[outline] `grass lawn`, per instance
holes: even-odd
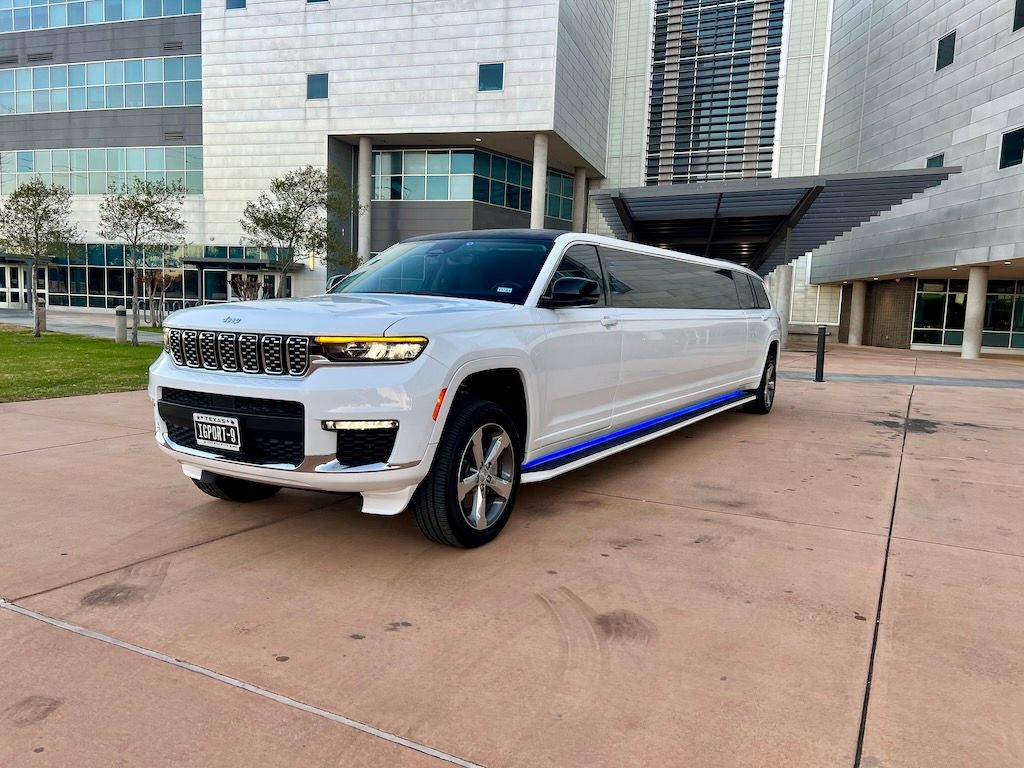
[[[30,329],[0,323],[0,402],[145,389],[148,367],[160,353],[160,348],[152,344],[133,347],[129,344],[120,345],[110,341],[50,332],[37,339],[32,336]]]

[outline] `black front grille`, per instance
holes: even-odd
[[[387,463],[391,455],[397,435],[397,427],[388,429],[379,429],[361,430],[347,429],[339,430],[337,434],[337,458],[340,464],[351,467],[382,463]]]
[[[305,458],[304,443],[304,407],[298,402],[215,394],[170,388],[162,388],[158,409],[161,418],[167,425],[169,439],[176,445],[218,455],[231,460],[255,464],[279,464],[299,466]],[[195,412],[238,418],[241,438],[241,451],[223,450],[197,444],[194,433],[193,416]]]
[[[168,436],[172,442],[180,446],[218,455],[241,462],[256,464],[281,464],[297,466],[302,463],[304,456],[303,441],[257,434],[249,438],[243,438],[243,452],[222,451],[208,446],[201,446],[196,443],[193,427],[179,424],[168,424]]]
[[[239,334],[231,332],[198,331],[187,329],[168,329],[165,349],[178,366],[259,374],[303,376],[309,368],[311,343],[309,337],[249,334]]]
[[[305,416],[303,404],[299,402],[216,394],[164,387],[161,393],[161,399],[166,402],[191,407],[196,410],[210,409],[218,412],[225,411],[249,415],[262,415],[301,419]]]

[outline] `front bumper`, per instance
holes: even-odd
[[[205,370],[177,366],[164,354],[150,368],[149,394],[155,405],[156,439],[162,449],[182,464],[187,474],[197,476],[189,468],[285,486],[330,491],[375,492],[405,489],[418,484],[428,471],[435,447],[432,440],[435,424],[431,415],[439,393],[445,385],[446,370],[426,354],[411,363],[322,366],[302,378]],[[238,460],[174,441],[168,423],[161,417],[160,404],[164,388],[216,395],[300,403],[302,448],[299,456],[287,462]],[[323,421],[354,421],[359,420],[394,420],[399,425],[388,461],[359,466],[347,466],[338,461],[338,433],[322,429]]]

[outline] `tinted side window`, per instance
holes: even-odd
[[[605,283],[601,266],[596,247],[592,245],[575,245],[568,248],[563,255],[545,293],[549,295],[551,287],[555,280],[564,277],[580,277],[596,281],[601,288],[601,299],[595,304],[590,306],[607,306]]]
[[[770,309],[771,306],[763,283],[761,280],[753,278],[748,278],[753,289],[757,308],[764,309]]]
[[[757,308],[757,302],[755,298],[753,286],[748,276],[741,273],[734,273],[734,281],[737,291],[739,297],[740,307],[744,309],[752,309]]]
[[[619,250],[602,248],[608,273],[612,305],[626,307],[705,309],[739,309],[739,301],[733,273],[727,269],[720,269],[668,258]]]

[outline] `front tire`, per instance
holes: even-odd
[[[242,503],[246,503],[268,499],[277,493],[282,487],[212,473],[204,471],[200,480],[193,478],[194,484],[202,491],[208,495],[220,499]]]
[[[774,353],[769,353],[758,389],[754,391],[755,396],[754,400],[744,405],[744,410],[751,413],[762,414],[767,414],[771,411],[775,397],[777,370],[777,363]]]
[[[431,472],[418,488],[412,502],[411,511],[420,530],[429,540],[452,546],[470,548],[480,546],[493,540],[507,523],[516,499],[520,478],[520,441],[513,421],[503,409],[491,401],[471,400],[464,403],[452,416],[438,446]]]

